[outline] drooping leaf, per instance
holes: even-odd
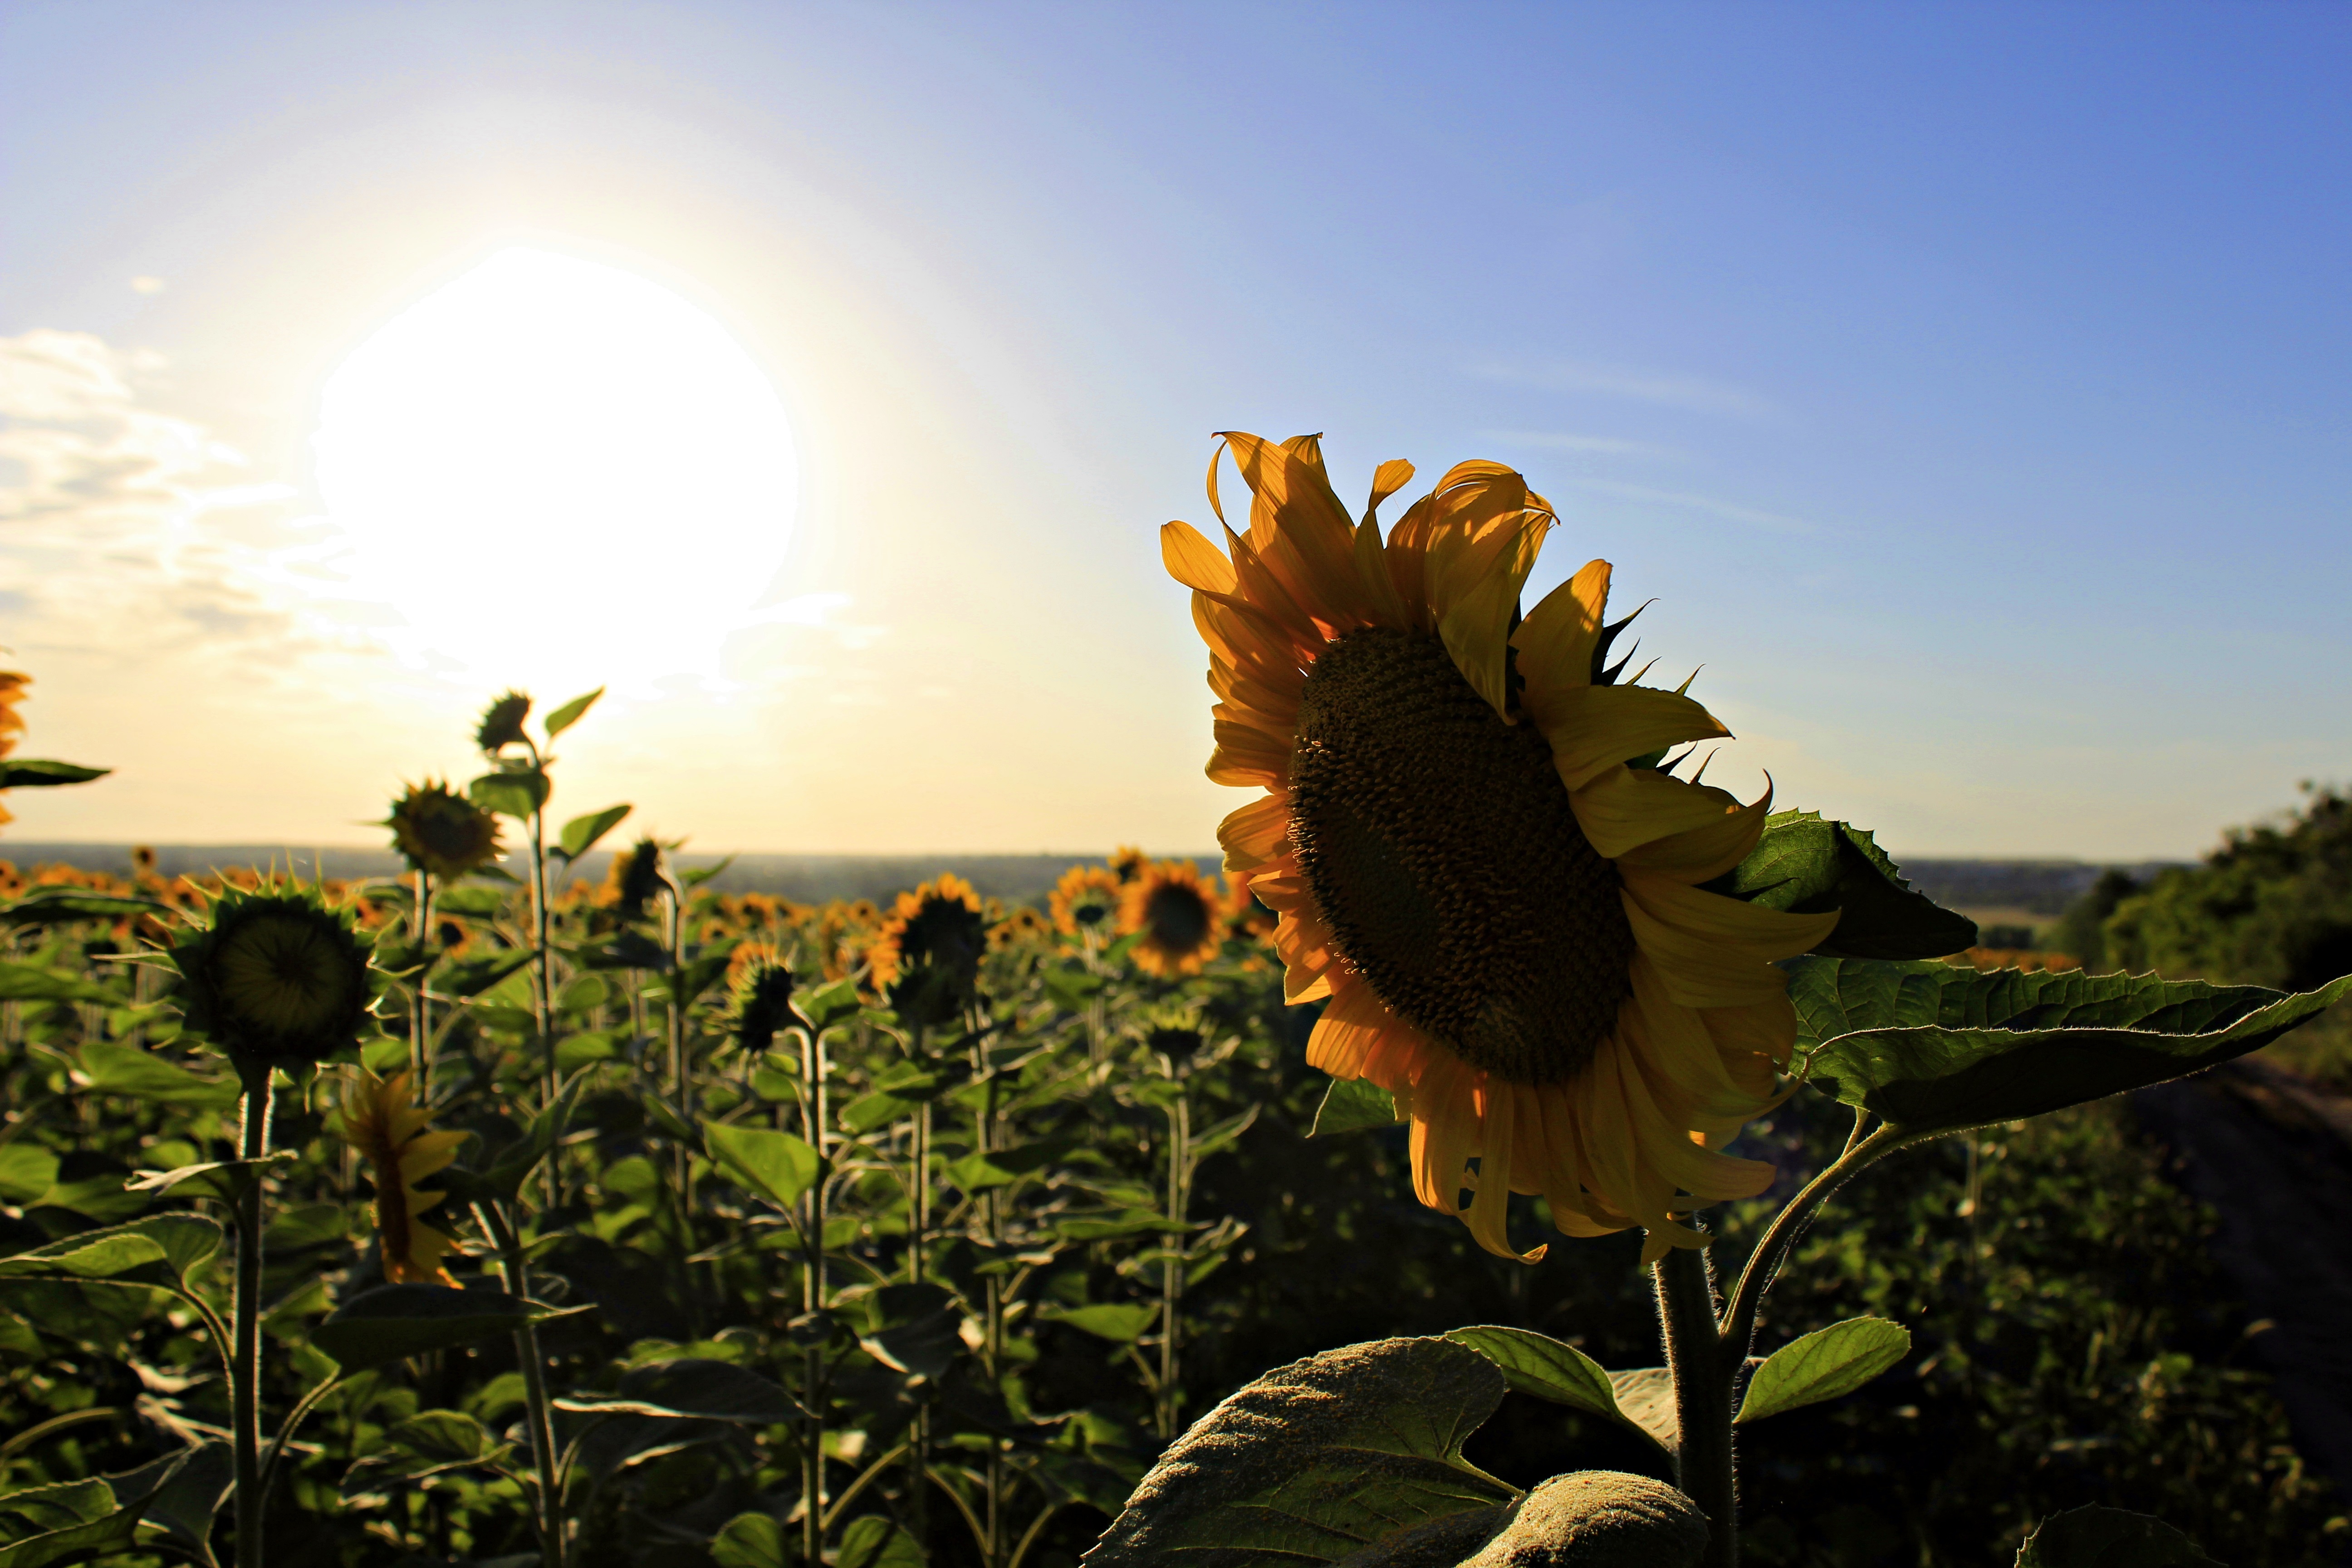
[[[2087,1505],[2051,1517],[2041,1523],[2025,1540],[2015,1561],[2017,1568],[2221,1568],[2221,1564],[2204,1555],[2183,1532],[2149,1516],[2102,1505]]]
[[[47,888],[0,906],[0,920],[15,925],[48,925],[87,920],[116,921],[151,914],[163,919],[175,918],[178,912],[166,904],[151,900],[58,888]]]
[[[1089,1568],[1156,1568],[1173,1553],[1213,1568],[1299,1568],[1300,1563],[1335,1563],[1447,1516],[1477,1513],[1471,1532],[1491,1534],[1519,1493],[1462,1458],[1463,1444],[1498,1405],[1508,1385],[1493,1361],[1464,1346],[1435,1339],[1401,1339],[1348,1347],[1293,1363],[1257,1380],[1221,1404],[1167,1450],[1084,1560]]]
[[[557,1408],[581,1414],[646,1416],[687,1420],[712,1420],[754,1426],[768,1426],[797,1420],[805,1413],[785,1390],[760,1374],[719,1360],[687,1358],[642,1366],[624,1374],[613,1393],[580,1392],[553,1401]]]
[[[394,1424],[385,1434],[386,1448],[362,1458],[347,1469],[341,1484],[341,1496],[347,1504],[383,1496],[383,1489],[470,1467],[493,1468],[502,1463],[512,1450],[472,1415],[439,1408],[422,1412]]]
[[[114,770],[104,768],[95,768],[53,760],[10,758],[0,762],[0,789],[64,785],[89,782],[106,776]]]
[[[719,1568],[787,1568],[792,1559],[784,1526],[772,1515],[761,1512],[745,1512],[729,1521],[709,1542],[709,1555]]]
[[[0,1146],[0,1201],[23,1205],[39,1197],[56,1183],[60,1169],[58,1156],[48,1151],[31,1144],[13,1143]]]
[[[83,1002],[119,1006],[128,999],[121,990],[108,987],[82,976],[28,963],[0,963],[0,1001]]]
[[[567,701],[548,714],[543,721],[546,735],[551,740],[576,722],[603,695],[605,689],[602,687]]]
[[[883,1515],[867,1514],[852,1521],[844,1531],[835,1568],[924,1568],[925,1556],[912,1535]]]
[[[0,1547],[0,1568],[45,1568],[82,1562],[125,1550],[134,1542],[140,1523],[160,1491],[206,1451],[191,1447],[122,1474],[30,1489],[0,1499],[0,1512],[15,1514],[42,1531]]]
[[[1745,1423],[1849,1394],[1895,1365],[1910,1351],[1910,1331],[1885,1319],[1864,1317],[1847,1320],[1798,1338],[1764,1359],[1751,1373],[1736,1422]]]
[[[1399,1121],[1392,1094],[1366,1079],[1333,1079],[1319,1107],[1308,1136],[1321,1136],[1394,1124]]]
[[[551,792],[551,784],[544,772],[532,767],[509,772],[504,771],[483,774],[469,783],[467,793],[471,802],[483,809],[525,821],[544,805]]]
[[[2311,992],[2283,995],[2236,1016],[2223,1027],[2203,1032],[2176,1032],[2147,1027],[2008,1027],[1948,1029],[1926,1026],[1866,1029],[1832,1038],[1812,1051],[1806,1066],[1811,1082],[1841,1100],[1879,1113],[1900,1134],[1925,1135],[2027,1118],[2179,1077],[2252,1051],[2309,1020],[2352,992],[2352,974]],[[2193,1020],[2195,1006],[2180,1016]]]
[[[1046,1313],[1045,1321],[1065,1323],[1082,1331],[1116,1343],[1130,1343],[1156,1322],[1162,1311],[1157,1304],[1146,1302],[1125,1303],[1098,1303]]]
[[[1943,908],[1912,889],[1870,832],[1822,818],[1818,813],[1791,811],[1772,814],[1755,849],[1739,866],[1706,886],[1710,889],[1769,908],[1797,913],[1841,912],[1833,933],[1812,951],[1826,955],[1884,960],[1927,959],[1958,952],[1977,944],[1975,922]]]
[[[229,1443],[214,1438],[200,1445],[175,1467],[147,1499],[141,1511],[142,1523],[163,1531],[163,1538],[204,1568],[217,1568],[210,1544],[215,1517],[233,1489],[235,1476],[234,1449]]]
[[[569,820],[561,830],[558,850],[568,860],[576,860],[588,852],[603,837],[629,815],[634,807],[627,804],[620,804]]]
[[[0,1259],[0,1278],[119,1280],[132,1284],[174,1285],[221,1247],[226,1234],[219,1223],[206,1216],[189,1213],[170,1213],[70,1237]]]
[[[2080,971],[1979,971],[1966,965],[1938,963],[1900,963],[1806,957],[1788,964],[1790,998],[1798,1014],[1800,1049],[1855,1031],[1923,1025],[1947,1029],[2105,1027],[2191,1034],[2220,1029],[2278,998],[2279,993],[2254,986],[2222,986],[2198,981],[2166,982],[2154,975],[2087,974]]]
[[[1609,1373],[1577,1348],[1528,1330],[1498,1325],[1480,1325],[1448,1331],[1444,1337],[1479,1352],[1497,1365],[1511,1388],[1612,1420],[1655,1441],[1652,1432],[1620,1409]]]
[[[76,1075],[89,1093],[118,1095],[158,1103],[223,1110],[236,1104],[243,1093],[233,1078],[201,1075],[152,1052],[113,1041],[91,1040],[76,1052],[79,1070]]]
[[[801,1138],[778,1131],[708,1122],[703,1124],[703,1142],[716,1163],[731,1176],[786,1211],[792,1209],[817,1179],[821,1163],[815,1149]]]
[[[465,1290],[433,1285],[400,1284],[381,1287],[352,1299],[310,1331],[310,1342],[350,1373],[384,1365],[406,1357],[510,1333],[525,1326],[572,1316],[593,1310],[589,1305],[559,1308],[488,1289]]]
[[[254,1161],[237,1160],[200,1163],[162,1172],[140,1172],[126,1184],[129,1190],[162,1195],[187,1184],[194,1184],[181,1196],[204,1195],[232,1203],[240,1198],[254,1180],[267,1176],[276,1169],[294,1163],[299,1157],[295,1150],[281,1150]]]

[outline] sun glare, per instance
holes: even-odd
[[[478,680],[531,685],[559,701],[575,686],[629,685],[682,673],[720,679],[722,639],[743,623],[783,562],[798,486],[794,447],[782,404],[761,368],[716,320],[666,288],[621,269],[539,249],[501,251],[391,319],[340,365],[325,384],[315,448],[318,481],[331,519],[351,539],[354,594],[390,605],[405,622],[386,634],[405,655]]]

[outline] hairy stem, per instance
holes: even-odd
[[[1699,1248],[1673,1247],[1654,1268],[1658,1301],[1667,1361],[1674,1382],[1679,1433],[1675,1459],[1677,1487],[1706,1515],[1711,1529],[1704,1568],[1737,1568],[1738,1542],[1736,1466],[1733,1443],[1730,1369],[1719,1355],[1714,1285],[1706,1254]]]
[[[565,1558],[561,1469],[553,1437],[551,1403],[545,1377],[545,1363],[535,1325],[527,1323],[515,1332],[516,1351],[525,1382],[527,1428],[539,1482],[538,1526],[543,1568],[562,1568]],[[508,1295],[528,1297],[526,1271],[518,1231],[494,1202],[475,1205],[476,1215],[493,1239],[502,1284]]]
[[[1723,1317],[1719,1336],[1719,1355],[1727,1377],[1744,1363],[1752,1344],[1758,1309],[1785,1255],[1822,1204],[1857,1172],[1901,1145],[1905,1140],[1886,1124],[1866,1137],[1861,1135],[1864,1118],[1858,1114],[1854,1133],[1841,1157],[1813,1179],[1776,1216],[1747,1260]]]

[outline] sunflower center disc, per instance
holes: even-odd
[[[1306,679],[1292,764],[1291,834],[1306,875],[1344,957],[1391,1009],[1473,1065],[1524,1085],[1559,1081],[1580,1071],[1609,1035],[1626,994],[1634,941],[1621,903],[1615,867],[1594,852],[1576,820],[1546,742],[1531,724],[1507,725],[1460,673],[1438,636],[1389,628],[1352,631],[1323,649]]]

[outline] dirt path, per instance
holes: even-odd
[[[2220,1215],[2212,1250],[2257,1320],[2268,1319],[2275,1327],[2254,1337],[2252,1346],[2273,1373],[2298,1448],[2307,1462],[2352,1493],[2352,1097],[2330,1092],[2265,1061],[2241,1059],[2195,1078],[2139,1091],[2132,1098],[2142,1125],[2179,1157],[2182,1184]]]

